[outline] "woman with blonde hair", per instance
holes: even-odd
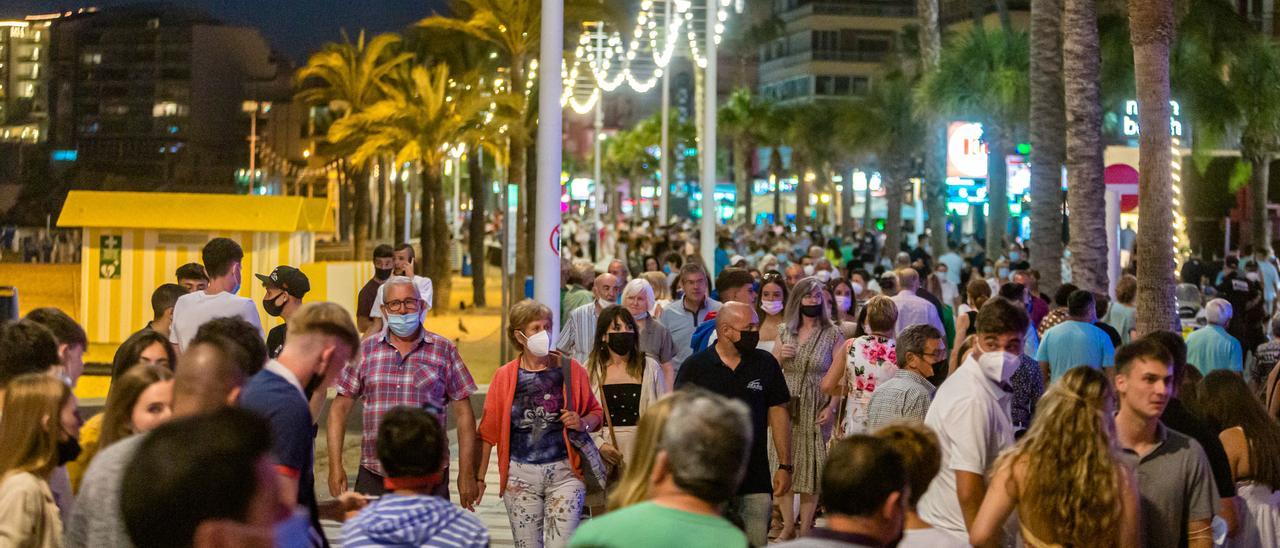
[[[639,275],[639,278],[648,282],[653,292],[653,300],[652,305],[649,311],[651,318],[658,319],[661,315],[662,309],[672,301],[671,283],[667,275],[662,272],[645,272]]]
[[[1028,547],[1057,546],[1139,546],[1139,501],[1135,472],[1124,463],[1114,435],[1114,393],[1106,375],[1098,370],[1084,366],[1071,369],[1052,385],[1040,401],[1035,419],[1026,435],[996,461],[994,473],[981,507],[970,531],[970,542],[976,546],[999,546],[1000,532],[1011,513],[1017,510],[1023,543]]]
[[[141,362],[122,373],[112,384],[103,411],[88,420],[81,429],[80,440],[83,450],[78,458],[66,466],[73,488],[78,492],[81,480],[90,463],[101,450],[130,435],[150,431],[168,419],[171,413],[173,374],[166,366]]]
[[[4,397],[4,413],[0,417],[0,546],[33,547],[45,548],[63,546],[62,522],[47,480],[55,468],[75,459],[79,452],[77,437],[80,425],[75,402],[67,385],[51,375],[36,372],[16,377],[8,384]]]
[[[649,483],[661,440],[662,431],[675,401],[680,395],[675,393],[672,397],[663,398],[651,404],[641,416],[637,427],[631,452],[626,453],[627,464],[620,479],[608,497],[608,511],[621,509],[647,500]]]
[[[580,458],[576,448],[594,443],[589,436],[603,425],[602,409],[591,391],[589,375],[581,364],[551,349],[552,312],[547,306],[529,299],[514,303],[509,313],[508,337],[518,353],[515,359],[499,368],[493,376],[478,429],[482,442],[477,478],[479,485],[478,503],[485,490],[484,479],[492,451],[496,447],[500,482],[499,494],[507,510],[515,541],[518,546],[564,546],[577,527],[586,494],[585,471],[588,464]]]
[[[831,297],[818,277],[806,277],[799,281],[791,291],[773,352],[780,364],[790,393],[791,447],[790,461],[793,467],[791,491],[784,492],[777,501],[781,507],[783,528],[778,537],[779,541],[807,535],[815,517],[823,469],[826,459],[826,447],[840,402],[824,394],[821,387],[824,378],[844,345],[844,336],[832,319]],[[798,532],[796,525],[796,514],[792,507],[792,491],[800,495]],[[770,461],[774,468],[786,459],[776,454],[775,448],[769,444]]]

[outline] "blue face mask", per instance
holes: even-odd
[[[398,337],[408,337],[414,334],[419,328],[421,324],[421,312],[410,314],[390,314],[387,318],[387,325],[389,330]]]

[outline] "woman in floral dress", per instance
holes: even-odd
[[[887,297],[877,296],[869,301],[866,307],[866,318],[863,331],[869,334],[846,341],[843,347],[844,359],[836,359],[821,383],[822,390],[836,398],[845,397],[844,416],[837,433],[838,437],[867,433],[867,409],[876,385],[894,376],[897,370],[895,344],[893,336],[898,314],[895,303]]]
[[[778,538],[783,541],[797,535],[796,518],[792,493],[799,494],[799,536],[806,536],[815,517],[828,437],[838,406],[820,390],[821,381],[843,345],[843,335],[832,319],[830,296],[817,277],[808,277],[799,281],[791,292],[778,333],[778,341],[773,351],[781,366],[791,395],[789,406],[791,423],[791,461],[794,467],[791,492],[784,493],[778,500],[782,513],[783,528]],[[779,461],[770,444],[771,464]]]

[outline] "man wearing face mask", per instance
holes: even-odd
[[[686,386],[697,386],[745,403],[751,411],[752,445],[746,473],[735,495],[728,503],[726,512],[737,517],[753,546],[764,546],[767,541],[772,496],[790,491],[792,472],[789,403],[790,394],[779,364],[772,354],[757,348],[759,333],[758,319],[752,305],[730,301],[720,309],[716,318],[718,339],[715,345],[688,358],[679,372],[675,384],[676,389]],[[776,453],[780,458],[777,471],[770,471],[767,450],[770,431]]]
[[[472,463],[475,455],[475,418],[469,398],[477,390],[474,380],[453,343],[444,337],[426,330],[422,324],[423,306],[414,285],[408,277],[391,277],[384,285],[388,301],[382,307],[389,326],[382,333],[365,339],[360,345],[360,360],[356,365],[342,369],[337,385],[338,393],[330,408],[327,429],[329,463],[328,482],[331,494],[336,496],[346,490],[348,481],[343,464],[342,444],[348,417],[356,399],[362,399],[363,419],[360,465],[354,488],[358,492],[370,495],[383,495],[386,472],[377,456],[377,432],[386,413],[394,407],[403,406],[425,409],[445,425],[451,413],[458,424],[460,463]],[[476,491],[475,474],[464,468],[458,477],[460,504],[470,507]],[[448,499],[449,470],[446,466],[433,494]]]
[[[986,491],[987,475],[1000,452],[1012,444],[1014,431],[1009,412],[1012,397],[1010,380],[1020,367],[1023,342],[1029,323],[1025,310],[1003,299],[992,299],[981,308],[976,319],[977,339],[973,352],[936,392],[925,419],[925,425],[937,432],[942,452],[942,467],[919,502],[918,511],[924,521],[964,542],[981,506]]]
[[[358,295],[356,314],[357,327],[361,333],[367,332],[372,321],[371,313],[379,289],[391,275],[395,262],[392,246],[382,243],[373,249],[373,258],[374,274],[361,289]]]
[[[416,260],[414,248],[411,244],[404,243],[396,247],[393,252],[393,258],[394,264],[391,275],[409,277],[417,288],[424,305],[424,313],[433,307],[433,284],[431,279],[416,274]],[[379,287],[369,312],[372,320],[367,330],[362,331],[366,337],[382,330],[384,326],[383,308],[385,289],[385,283],[383,287]]]
[[[359,336],[348,312],[335,303],[309,303],[295,312],[289,325],[288,340],[278,359],[270,360],[265,367],[248,382],[241,394],[240,405],[266,418],[270,422],[277,473],[283,488],[283,497],[289,507],[302,506],[311,510],[312,538],[327,546],[319,525],[320,509],[317,503],[313,468],[316,427],[309,404],[310,395],[333,384],[359,348]],[[345,495],[338,498],[340,508],[325,508],[341,512],[349,506],[355,495]]]
[[[178,347],[179,352],[184,351],[202,324],[215,318],[233,316],[243,318],[261,331],[261,325],[256,305],[251,299],[237,295],[241,284],[241,264],[244,254],[239,244],[227,238],[215,238],[207,243],[202,250],[202,260],[210,280],[205,290],[193,292],[179,298],[174,305],[173,320],[170,330],[170,342]]]
[[[563,325],[557,341],[557,348],[581,363],[586,363],[588,356],[593,345],[593,337],[597,320],[601,311],[615,304],[625,284],[612,274],[607,273],[596,277],[593,287],[594,302],[580,306],[570,312]]]
[[[288,320],[302,304],[302,299],[310,289],[309,279],[298,269],[288,266],[278,266],[267,276],[255,274],[266,290],[262,303],[264,309],[269,316],[282,318],[285,322],[271,329],[267,334],[266,341],[269,358],[277,358],[284,347]]]

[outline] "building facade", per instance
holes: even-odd
[[[35,19],[0,21],[0,142],[14,142],[35,143],[45,140],[48,116],[47,90],[48,74],[48,59],[51,21],[42,16]]]

